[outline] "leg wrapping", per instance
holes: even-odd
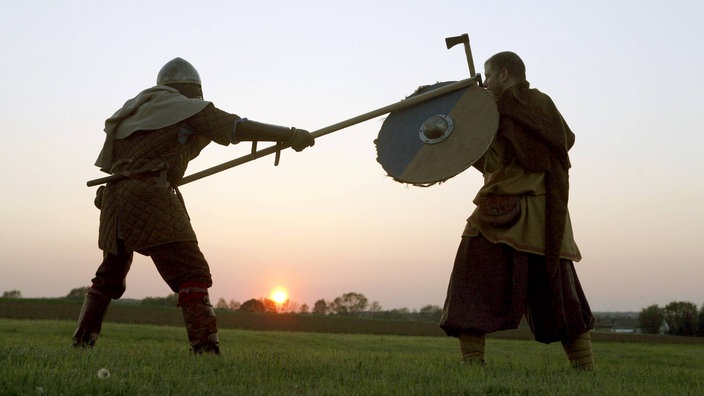
[[[217,331],[217,324],[215,312],[209,300],[207,289],[203,289],[191,287],[187,290],[182,290],[179,294],[179,305],[181,306],[190,344],[191,344],[191,351],[197,354],[208,353],[219,354],[219,343]],[[193,294],[197,294],[197,298],[193,298]]]
[[[594,369],[594,365],[592,347],[590,332],[585,332],[571,340],[562,341],[562,345],[573,368],[580,370],[590,371]]]
[[[485,335],[480,333],[471,333],[465,332],[458,335],[462,361],[466,363],[484,365],[485,361]]]

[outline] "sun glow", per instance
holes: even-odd
[[[277,288],[272,291],[271,298],[276,304],[282,304],[288,300],[288,295],[285,289],[281,288]]]

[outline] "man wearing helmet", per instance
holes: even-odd
[[[208,264],[200,250],[181,196],[176,186],[183,176],[189,161],[193,159],[212,141],[222,145],[236,144],[242,141],[272,141],[288,144],[298,152],[315,144],[310,133],[302,129],[288,128],[251,121],[223,111],[203,99],[200,76],[190,63],[180,58],[176,58],[164,65],[158,74],[156,86],[146,89],[128,101],[105,122],[106,139],[96,164],[103,172],[125,176],[99,188],[95,203],[100,210],[99,246],[103,253],[103,260],[86,295],[73,338],[73,346],[94,346],[110,301],[121,297],[126,289],[125,279],[130,267],[134,252],[150,256],[163,279],[178,296],[178,304],[182,309],[192,352],[197,353],[219,353],[216,318],[207,293],[212,281]]]

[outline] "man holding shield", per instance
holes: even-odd
[[[485,87],[495,95],[499,114],[499,126],[496,137],[490,148],[474,166],[484,174],[484,185],[473,200],[477,207],[468,219],[456,257],[448,288],[441,326],[448,335],[458,337],[463,361],[483,365],[486,333],[517,328],[524,314],[537,341],[545,343],[561,342],[573,367],[585,370],[593,370],[592,348],[589,330],[593,328],[594,319],[572,263],[580,260],[581,256],[574,239],[567,206],[569,185],[568,174],[570,163],[568,152],[574,142],[574,135],[549,97],[536,89],[531,89],[525,77],[525,64],[514,52],[501,52],[485,61]]]

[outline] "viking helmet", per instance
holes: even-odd
[[[165,64],[158,73],[157,80],[157,85],[178,84],[182,83],[191,84],[195,84],[201,87],[201,79],[196,69],[187,61],[179,57],[177,57]]]

